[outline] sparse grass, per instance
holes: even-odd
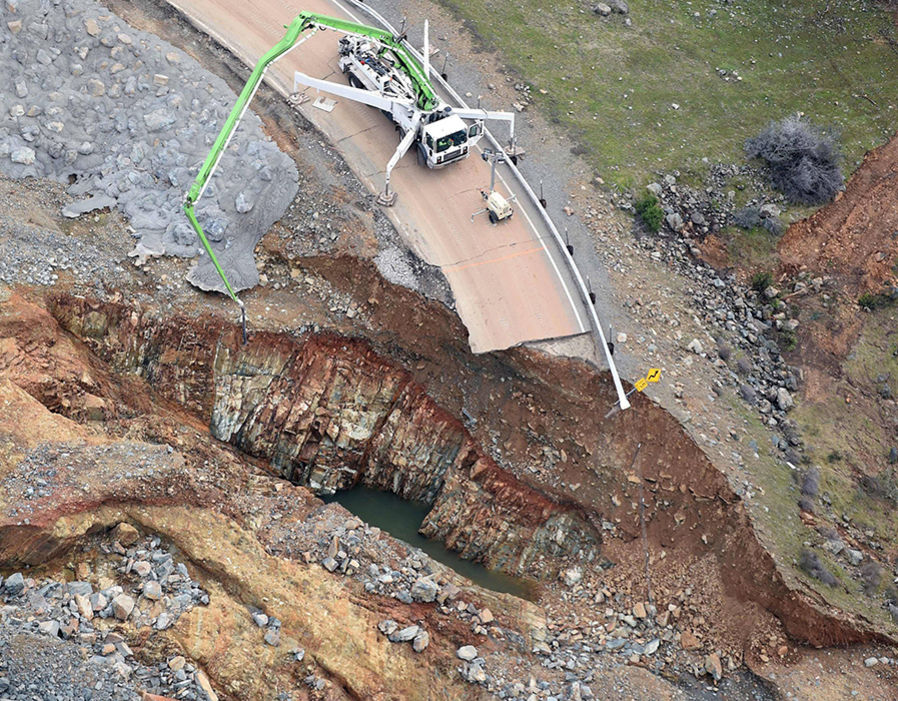
[[[722,234],[733,261],[742,269],[747,271],[772,269],[778,267],[778,259],[777,248],[778,237],[760,226],[745,230],[734,226],[724,229]]]
[[[889,14],[872,2],[831,4],[825,0],[764,0],[727,5],[711,0],[633,0],[629,3],[632,26],[627,28],[622,17],[601,18],[591,12],[587,2],[548,5],[536,0],[502,3],[491,0],[441,0],[471,27],[486,45],[498,49],[510,67],[532,86],[534,98],[573,138],[586,144],[592,162],[607,181],[623,186],[647,180],[657,170],[702,173],[701,157],[728,162],[743,162],[743,144],[772,120],[801,111],[817,123],[841,129],[847,172],[853,171],[867,150],[887,140],[894,128],[894,96],[898,90],[898,75],[887,39],[897,35]],[[716,71],[728,70],[729,82]]]
[[[797,496],[801,493],[795,482],[795,474],[774,457],[773,451],[761,444],[766,430],[757,414],[734,396],[727,401],[733,411],[741,417],[748,432],[759,440],[759,459],[749,462],[752,483],[764,491],[747,502],[761,540],[780,565],[780,570],[787,582],[794,584],[800,580],[813,587],[831,604],[867,617],[887,626],[895,626],[886,610],[870,606],[870,601],[863,593],[861,583],[851,577],[836,559],[821,551],[815,551],[818,563],[837,580],[835,586],[821,586],[821,581],[799,566],[788,566],[793,560],[799,565],[801,553],[812,532],[798,518]],[[865,520],[874,527],[878,538],[887,541],[889,534],[898,533],[898,521],[895,510],[887,511],[863,494],[851,478],[846,456],[833,466],[827,465],[821,468],[818,492],[832,497],[835,514],[844,513],[856,521]],[[793,413],[806,409],[808,402],[802,402]],[[818,496],[817,513],[828,512],[829,508],[821,509]],[[826,452],[819,456],[814,451],[812,458],[818,461]],[[838,433],[834,441],[844,438]]]

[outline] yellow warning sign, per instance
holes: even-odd
[[[653,368],[649,370],[649,371],[646,377],[647,381],[652,382],[657,382],[660,380],[661,372],[660,368]]]
[[[634,385],[637,391],[641,392],[647,387],[648,381],[646,378],[641,378],[636,381]]]

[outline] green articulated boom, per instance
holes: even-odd
[[[410,77],[416,92],[418,108],[426,111],[434,109],[439,103],[433,88],[420,63],[403,47],[401,38],[397,38],[387,31],[340,19],[302,11],[291,23],[281,41],[261,57],[252,72],[223,126],[185,199],[184,210],[192,226],[213,263],[226,288],[228,295],[240,306],[244,325],[244,340],[246,336],[245,323],[245,308],[225,274],[195,214],[195,206],[202,195],[257,89],[260,84],[269,65],[300,43],[299,38],[306,30],[331,29],[345,34],[365,36],[375,40],[383,46],[383,51],[391,50],[403,70]]]

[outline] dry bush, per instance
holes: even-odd
[[[819,492],[820,473],[818,467],[814,466],[806,471],[802,479],[801,492],[802,495],[813,498],[817,496]]]
[[[830,572],[826,568],[820,560],[816,553],[806,548],[801,551],[799,559],[799,567],[809,575],[817,579],[830,587],[834,587],[838,582],[835,576]]]
[[[841,154],[836,139],[817,126],[797,116],[792,116],[777,122],[772,122],[757,136],[746,141],[745,148],[748,158],[760,158],[767,164],[773,186],[785,194],[790,201],[805,204],[820,204],[831,201],[843,185],[844,179],[840,168]]]

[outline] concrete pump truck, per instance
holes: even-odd
[[[195,209],[234,133],[270,65],[320,31],[331,29],[342,35],[338,43],[340,69],[348,77],[349,86],[295,72],[294,90],[303,85],[378,108],[393,120],[403,136],[386,167],[384,187],[378,198],[380,205],[391,206],[397,195],[390,189],[390,175],[395,166],[414,143],[421,161],[429,168],[441,168],[465,159],[483,135],[483,121],[488,118],[509,122],[508,156],[515,158],[514,113],[455,107],[448,105],[437,95],[429,78],[431,70],[427,21],[424,28],[423,60],[419,62],[410,50],[404,36],[398,37],[387,31],[345,20],[302,11],[290,24],[283,39],[259,59],[234,105],[185,199],[184,210],[192,226],[213,263],[230,297],[240,306],[245,328],[245,309],[219,263],[196,217]]]

